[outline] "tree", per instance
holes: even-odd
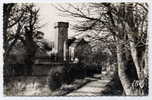
[[[19,9],[16,9],[16,4],[15,4],[11,3],[13,4],[4,4],[4,12],[3,17],[4,15],[3,19],[4,17],[3,21],[4,19],[3,27],[4,25],[3,29],[4,33],[3,31],[4,41],[4,51],[5,49],[4,57],[4,62],[6,57],[7,56],[9,55],[9,52],[13,45],[17,42],[18,33],[20,33],[21,27],[20,23],[19,25],[18,22],[19,21],[20,21],[24,13],[23,12],[21,13],[19,12]],[[13,34],[13,32],[11,33],[9,32],[13,30],[9,30],[13,28],[13,26],[17,25],[17,28],[15,33]],[[14,40],[10,43],[9,43],[12,39],[13,36],[14,38],[13,38]],[[18,12],[20,13],[18,13],[19,15],[17,16],[17,12]],[[17,34],[17,35],[14,36],[14,34]]]
[[[13,3],[11,4],[7,3],[9,4],[4,4],[4,29],[3,27],[4,33],[3,32],[4,40],[4,51],[5,49],[4,56],[4,62],[7,63],[7,60],[10,55],[10,53],[13,47],[18,43],[24,47],[26,52],[25,63],[29,66],[26,68],[30,71],[32,67],[31,66],[33,63],[33,58],[32,58],[34,55],[38,46],[34,40],[35,37],[33,37],[37,35],[34,35],[38,33],[35,31],[41,27],[38,24],[38,16],[39,9],[38,9],[33,5],[35,4],[17,4]]]
[[[148,9],[148,5],[144,3],[86,3],[88,4],[66,4],[68,5],[68,9],[60,5],[55,7],[58,9],[58,10],[67,15],[76,18],[81,19],[78,21],[80,22],[75,24],[73,28],[78,31],[84,32],[89,31],[96,31],[97,35],[96,36],[92,36],[93,39],[103,40],[108,42],[112,40],[115,45],[116,49],[115,50],[117,54],[117,67],[118,75],[119,77],[125,93],[127,95],[146,95],[148,90],[147,83],[148,85],[148,78],[147,53],[147,48],[148,50],[147,44],[148,40],[147,35],[147,26],[148,28],[147,21]],[[132,63],[135,70],[132,74],[137,75],[131,80],[126,70],[131,70],[131,69],[129,65],[129,60]],[[102,34],[106,29],[107,33],[105,36],[99,36],[99,34]]]

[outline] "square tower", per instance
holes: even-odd
[[[56,23],[55,24],[55,28],[54,26],[55,30],[55,42],[54,40],[55,45],[55,49],[57,53],[57,55],[56,55],[58,59],[58,60],[63,61],[64,57],[64,45],[66,44],[64,44],[68,39],[68,31],[69,23],[67,22],[58,22]]]

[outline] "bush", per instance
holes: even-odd
[[[78,63],[79,64],[71,64],[67,69],[66,75],[67,75],[66,79],[69,79],[69,83],[70,82],[74,81],[74,79],[80,79],[84,78],[85,74],[85,69],[83,68],[85,68],[82,64]]]
[[[47,82],[48,80],[48,85],[50,90],[54,91],[61,87],[62,84],[64,80],[65,74],[65,70],[64,66],[58,66],[51,68],[51,69],[49,73],[48,79]]]
[[[114,75],[111,77],[113,77],[111,81],[105,86],[105,90],[101,92],[101,95],[112,96],[119,96],[123,95],[123,88],[121,83],[117,72],[114,72]]]

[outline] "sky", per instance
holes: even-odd
[[[43,32],[44,32],[45,36],[43,37],[45,38],[49,41],[53,41],[54,39],[55,30],[54,28],[54,24],[59,21],[67,22],[71,23],[70,22],[68,17],[63,17],[59,16],[60,12],[54,7],[52,3],[38,3],[34,4],[39,8],[40,8],[39,15],[40,15],[39,17],[40,21],[40,25],[45,25],[40,29],[39,30]],[[68,31],[70,32],[68,32],[69,36],[72,36],[74,34],[73,29],[72,31],[69,27]]]

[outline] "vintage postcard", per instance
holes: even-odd
[[[50,97],[58,96],[67,97],[101,97],[105,96],[107,97],[114,96],[125,97],[123,96],[132,97],[144,97],[146,98],[150,96],[150,89],[149,84],[150,70],[150,49],[149,45],[151,40],[149,27],[150,18],[149,16],[151,3],[147,2],[105,2],[103,1],[99,2],[91,1],[77,2],[48,2],[2,2],[2,28],[3,54],[3,63],[2,67],[3,73],[3,96],[6,97]]]

